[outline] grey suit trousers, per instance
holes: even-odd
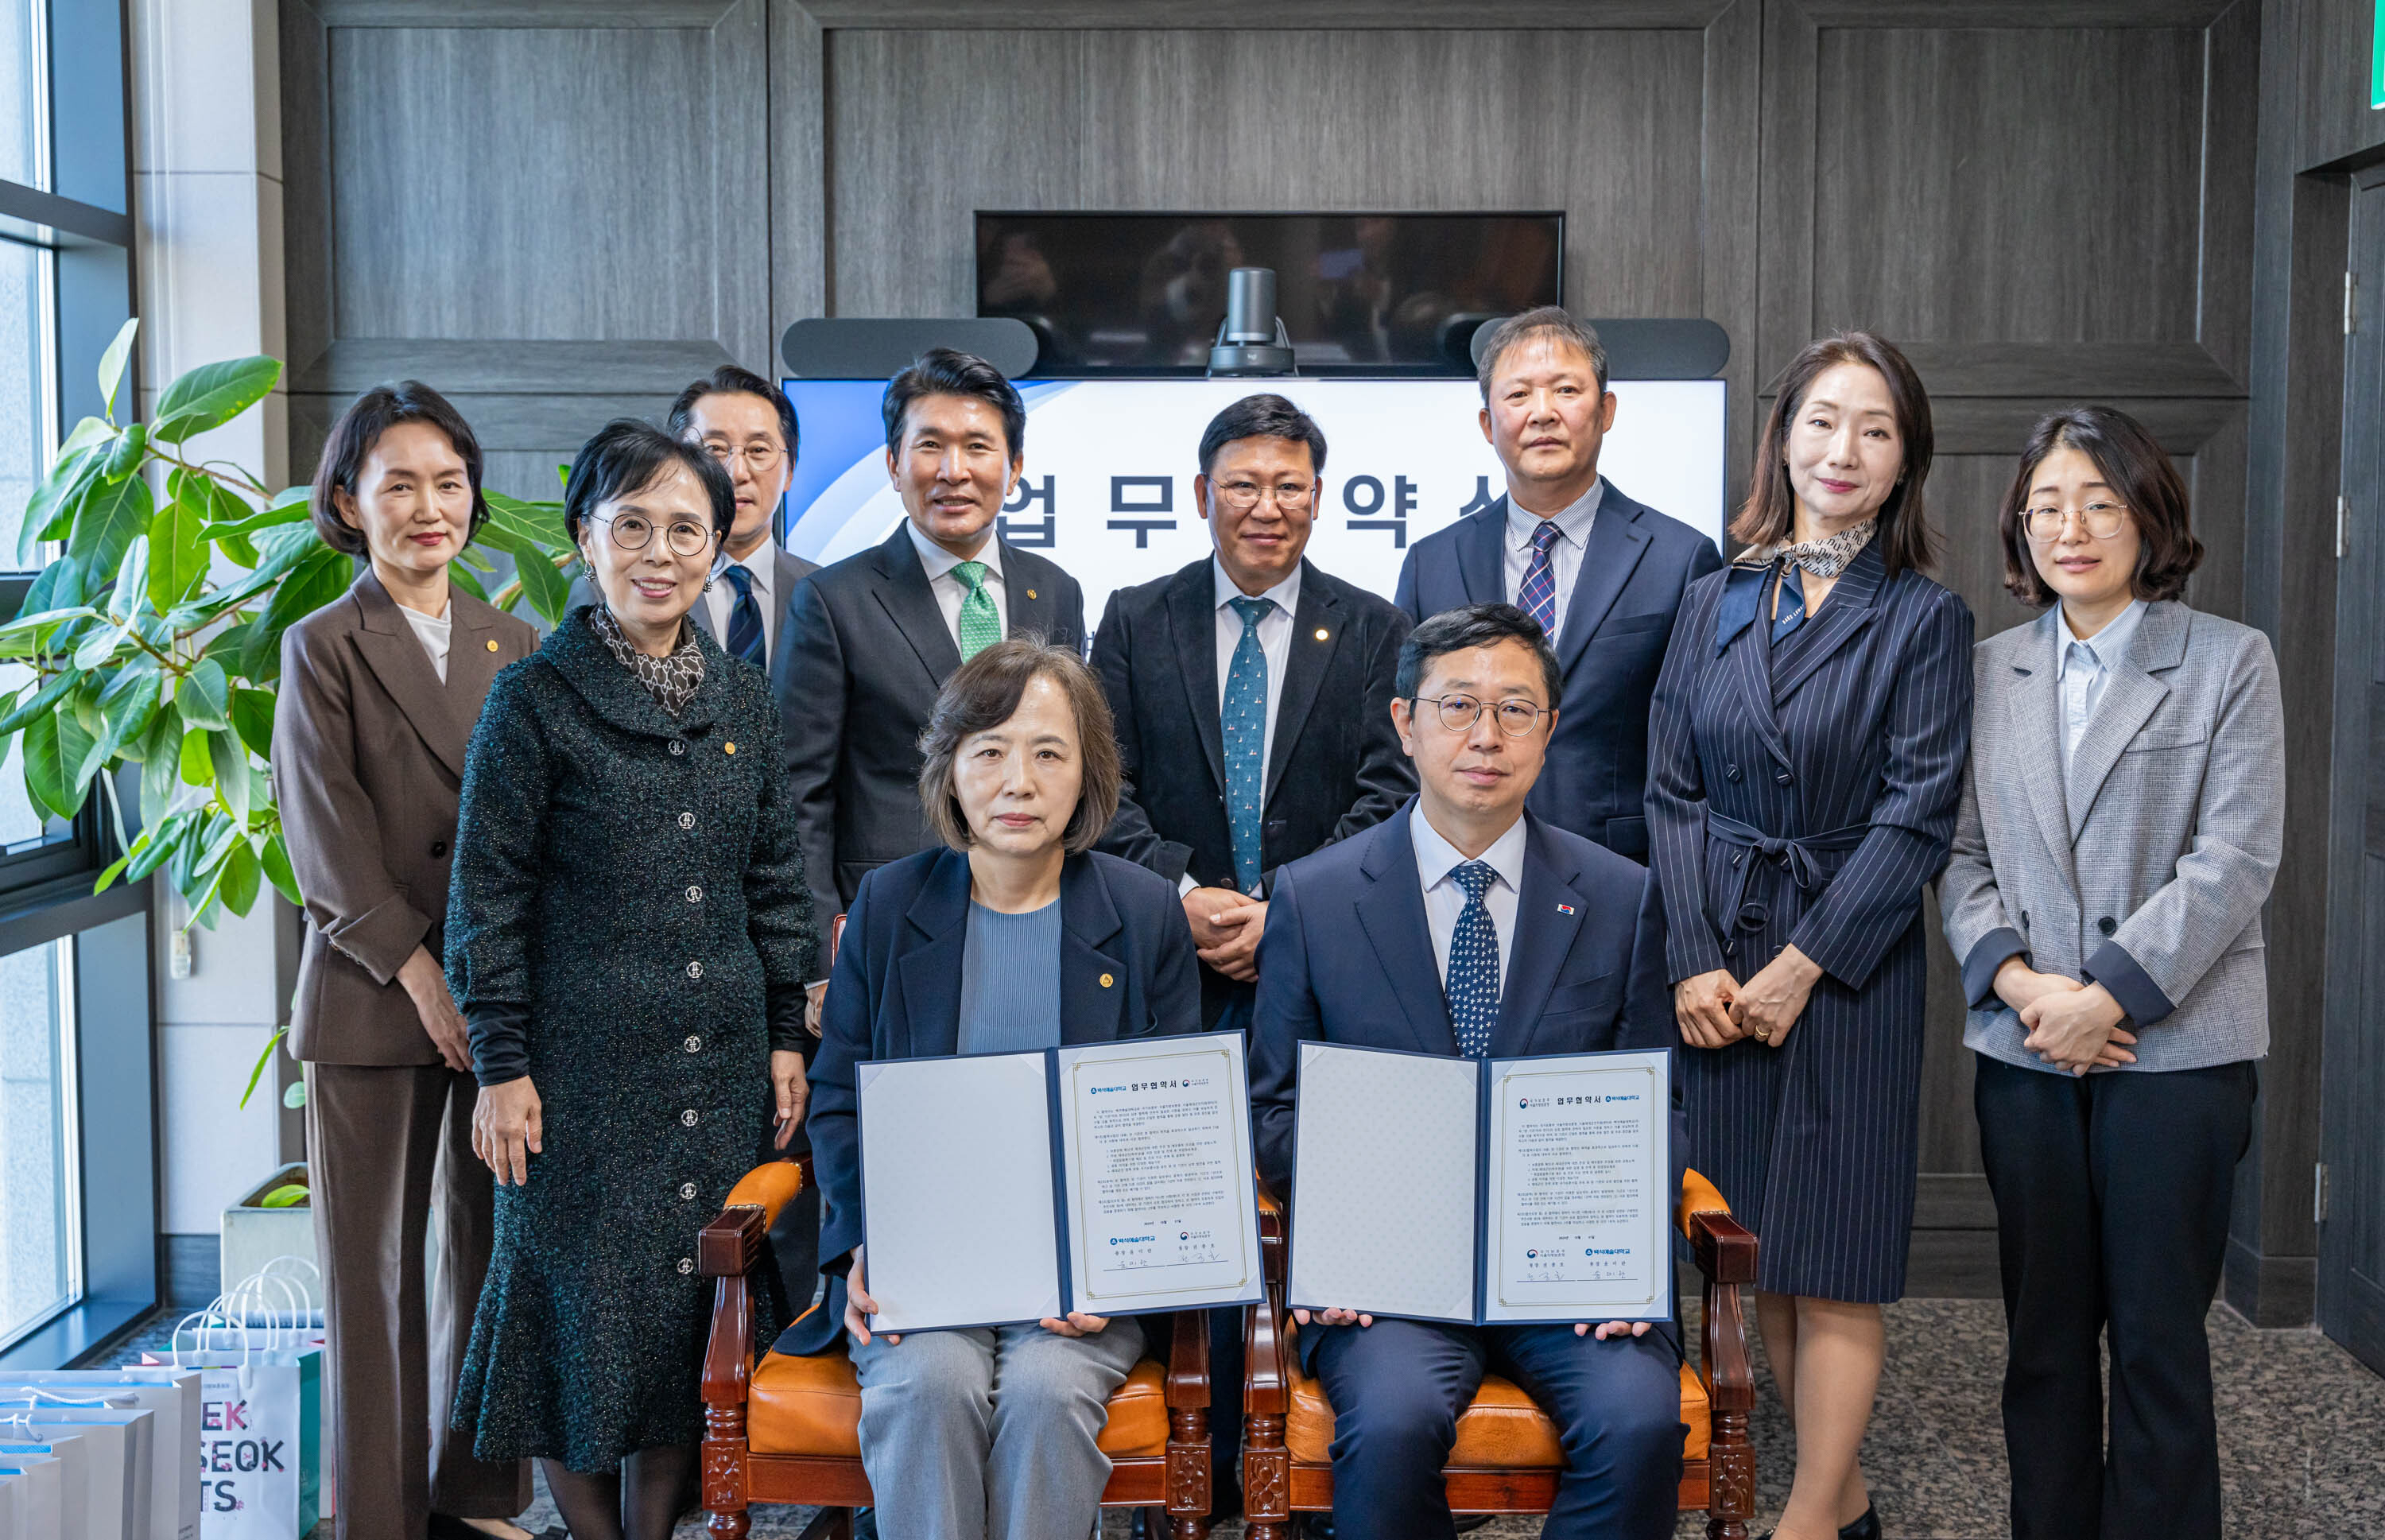
[[[306,1068],[312,1202],[325,1291],[328,1365],[334,1385],[338,1540],[423,1540],[431,1511],[461,1518],[510,1518],[529,1506],[531,1495],[528,1462],[484,1462],[471,1455],[471,1434],[449,1430],[450,1405],[491,1254],[493,1180],[469,1149],[475,1080],[443,1065],[375,1066],[310,1063]],[[442,1241],[437,1276],[426,1284],[425,1238],[435,1209]]]
[[[860,1445],[881,1540],[1077,1540],[1093,1533],[1112,1463],[1096,1446],[1109,1400],[1141,1354],[1143,1337],[1139,1319],[1122,1316],[1094,1335],[1069,1339],[1033,1324],[910,1333],[893,1345],[880,1335],[850,1347],[861,1390]]]

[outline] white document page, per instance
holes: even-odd
[[[901,1332],[1035,1321],[1061,1314],[1045,1059],[1033,1053],[862,1063],[856,1073],[866,1246],[866,1286],[881,1309],[869,1322],[873,1331]]]
[[[1590,1321],[1672,1318],[1670,1256],[1668,1054],[1658,1049],[1493,1061],[1489,1137],[1491,1221],[1484,1310],[1487,1321]]]
[[[1058,1062],[1075,1309],[1104,1316],[1256,1301],[1262,1295],[1246,1073],[1239,1032],[1061,1048]]]
[[[1476,1060],[1302,1042],[1300,1048],[1288,1304],[1302,1308],[1342,1308],[1375,1314],[1470,1322],[1474,1320],[1479,1072]]]

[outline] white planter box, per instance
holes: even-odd
[[[303,1162],[285,1165],[221,1212],[219,1287],[227,1290],[258,1271],[279,1257],[298,1257],[314,1265],[318,1260],[312,1209],[307,1204],[271,1209],[256,1207],[263,1196],[293,1181],[304,1182],[306,1171]],[[293,1284],[307,1293],[309,1306],[318,1311],[322,1307],[319,1285],[305,1270],[291,1270]]]

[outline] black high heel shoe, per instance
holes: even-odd
[[[1839,1529],[1839,1540],[1882,1540],[1882,1532],[1876,1509],[1876,1505],[1868,1505],[1864,1515]],[[1762,1540],[1773,1540],[1773,1532],[1767,1532]]]

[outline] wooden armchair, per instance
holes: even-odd
[[[1681,1369],[1681,1421],[1689,1426],[1679,1500],[1682,1510],[1705,1510],[1709,1540],[1745,1540],[1754,1509],[1755,1471],[1746,1427],[1754,1392],[1740,1288],[1755,1278],[1756,1238],[1729,1217],[1728,1206],[1709,1182],[1692,1171],[1685,1178],[1677,1217],[1704,1279],[1700,1363]],[[1285,1242],[1283,1215],[1272,1202],[1263,1202],[1260,1224],[1269,1300],[1247,1309],[1243,1491],[1248,1540],[1287,1540],[1291,1513],[1331,1510],[1334,1414],[1317,1381],[1302,1372],[1292,1343],[1297,1327],[1283,1308]],[[1554,1499],[1563,1459],[1557,1428],[1513,1382],[1487,1374],[1473,1403],[1458,1421],[1455,1443],[1443,1474],[1452,1511],[1461,1513],[1546,1513]]]
[[[767,1162],[740,1181],[720,1214],[698,1233],[696,1260],[702,1273],[718,1281],[702,1383],[706,1425],[702,1459],[702,1499],[713,1535],[740,1540],[749,1532],[748,1504],[757,1501],[821,1507],[800,1540],[851,1540],[853,1509],[874,1502],[858,1445],[859,1395],[855,1372],[844,1349],[805,1358],[767,1350],[756,1363],[748,1275],[762,1261],[766,1233],[778,1212],[812,1176],[809,1160]],[[1178,1540],[1205,1540],[1211,1497],[1208,1346],[1205,1312],[1177,1314],[1165,1364],[1146,1356],[1111,1398],[1099,1445],[1115,1467],[1104,1494],[1104,1507],[1166,1507]],[[1162,1340],[1157,1316],[1144,1319],[1155,1350]]]

